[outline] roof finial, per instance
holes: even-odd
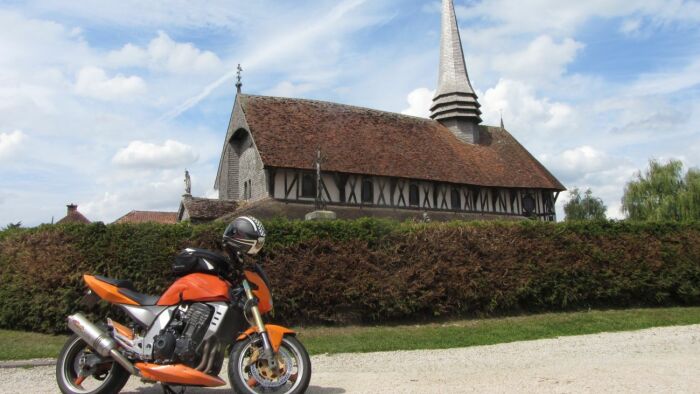
[[[501,129],[505,130],[503,118],[503,111],[504,110],[500,109],[500,125]]]
[[[236,82],[237,93],[240,94],[242,90],[242,78],[241,74],[243,70],[240,64],[238,64],[237,69],[237,84]]]

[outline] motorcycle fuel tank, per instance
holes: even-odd
[[[229,301],[229,284],[217,276],[200,273],[195,273],[183,277],[174,282],[166,292],[161,297],[158,302],[158,306],[167,306],[176,305],[182,302],[204,302]]]

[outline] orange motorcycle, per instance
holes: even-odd
[[[79,312],[68,317],[68,327],[74,332],[60,352],[56,368],[57,384],[64,394],[88,393],[93,394],[118,393],[132,375],[147,381],[161,384],[165,393],[172,393],[175,386],[219,387],[227,383],[218,376],[224,365],[225,354],[229,354],[228,373],[231,386],[236,393],[303,393],[309,385],[312,370],[308,354],[291,329],[264,323],[262,316],[272,311],[273,305],[268,278],[259,263],[246,261],[261,252],[266,236],[263,224],[253,217],[239,217],[228,226],[223,237],[223,246],[226,256],[200,249],[187,249],[178,255],[173,264],[173,271],[179,277],[161,297],[137,293],[130,281],[113,279],[97,275],[83,275],[89,289],[85,299],[88,304],[101,299],[116,305],[130,317],[131,323],[123,324],[108,318],[105,325],[95,325]]]

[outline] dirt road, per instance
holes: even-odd
[[[664,328],[622,333],[611,333],[458,349],[319,356],[312,357],[313,375],[309,393],[326,394],[349,393],[388,393],[543,392],[560,393],[583,392],[651,392],[700,393],[700,325]],[[53,367],[38,367],[30,369],[0,369],[0,393],[56,393]],[[143,384],[133,377],[125,389],[127,393],[160,393],[160,388]],[[201,390],[189,389],[188,394],[226,392],[227,390]]]

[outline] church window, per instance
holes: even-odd
[[[413,183],[409,185],[409,205],[412,206],[419,206],[420,202],[419,188],[417,184]]]
[[[451,206],[453,210],[460,210],[461,208],[461,197],[460,190],[457,188],[452,188],[451,193]]]
[[[315,178],[313,174],[302,174],[302,180],[301,197],[306,198],[315,198],[317,194],[316,185],[317,187]]]
[[[249,185],[247,180],[245,183],[244,181],[244,189],[243,198],[244,200],[248,200],[249,198]]]
[[[361,191],[362,199],[362,203],[373,203],[374,199],[374,187],[373,183],[371,179],[365,179],[362,183]]]

